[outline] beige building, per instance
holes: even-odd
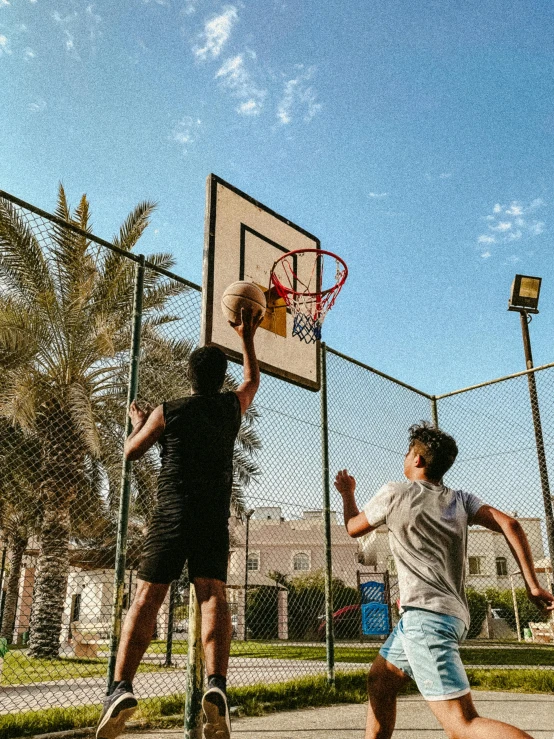
[[[480,527],[470,527],[468,537],[468,557],[466,565],[466,585],[477,590],[484,590],[490,587],[496,587],[503,590],[511,587],[510,576],[519,571],[518,567],[502,534]],[[388,570],[393,576],[396,572],[388,541],[388,530],[385,525],[360,540],[361,560],[366,567],[374,568],[378,572]],[[545,556],[540,518],[518,518],[528,538],[535,562],[543,565]],[[544,586],[548,587],[549,578],[545,567],[541,567],[538,576]],[[517,574],[514,579],[515,587],[523,587],[523,581]]]
[[[325,547],[323,514],[321,510],[305,511],[300,519],[284,520],[279,507],[256,508],[250,520],[248,529],[248,575],[261,575],[266,577],[273,572],[292,577],[325,570]],[[336,512],[331,512],[331,531],[333,562],[333,575],[352,587],[357,586],[357,571],[360,567],[358,559],[358,543],[348,535],[343,525],[336,522]],[[229,582],[238,585],[244,582],[246,547],[246,524],[234,517],[231,521],[231,539],[233,544],[230,557]]]
[[[246,523],[236,518],[231,518],[230,527],[232,543],[229,566],[229,600],[234,618],[235,631],[238,638],[244,638],[244,584],[247,576],[249,586],[271,586],[279,589],[279,637],[287,639],[287,589],[277,585],[270,575],[277,572],[289,578],[323,572],[325,568],[324,520],[321,509],[305,511],[300,519],[285,520],[279,507],[255,508],[248,525],[248,554],[246,558]],[[393,600],[395,596],[395,568],[388,541],[388,531],[385,525],[360,540],[351,539],[333,511],[331,520],[333,575],[349,586],[357,587],[359,570],[366,574],[390,572]],[[113,569],[87,569],[73,565],[68,580],[61,638],[62,644],[66,647],[72,620],[110,624],[113,599]],[[467,585],[481,591],[492,586],[503,590],[511,587],[510,576],[517,572],[518,568],[502,535],[480,527],[471,527],[468,538]],[[29,627],[37,552],[36,542],[32,542],[23,562],[13,640],[18,641]],[[540,518],[518,518],[528,537],[541,583],[548,588],[551,577],[550,561],[545,557]],[[125,587],[126,603],[136,587],[136,573],[127,571]],[[158,632],[163,635],[167,628],[167,601],[159,614]],[[515,588],[524,586],[520,575],[513,577]]]

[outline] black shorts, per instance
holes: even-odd
[[[225,492],[207,490],[204,495],[199,491],[193,495],[176,494],[166,495],[160,498],[149,527],[138,571],[138,578],[150,583],[169,584],[180,577],[185,563],[188,561],[189,577],[192,582],[196,578],[209,578],[226,582],[229,556],[229,493]]]

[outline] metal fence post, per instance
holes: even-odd
[[[439,428],[438,417],[437,399],[435,395],[431,396],[431,405],[432,421],[434,428]]]
[[[536,383],[534,371],[527,375],[535,439],[540,479],[545,515],[545,520],[550,562],[554,564],[554,517],[544,443]],[[527,370],[533,369],[533,362],[528,323],[529,321],[526,311],[520,311],[520,317]],[[554,576],[551,576],[550,588],[554,588]]]
[[[166,652],[164,666],[167,667],[172,667],[172,649],[174,625],[175,603],[177,594],[178,580],[174,580],[171,584],[170,588],[168,610],[166,642]]]
[[[122,464],[118,526],[115,563],[113,611],[107,679],[107,690],[108,692],[114,677],[118,646],[121,632],[126,562],[127,532],[130,502],[131,484],[131,462],[124,457]],[[143,291],[145,267],[145,256],[140,254],[140,262],[136,264],[133,304],[132,329],[126,409],[130,407],[137,394],[139,370],[139,359],[142,319]],[[127,415],[125,431],[126,438],[131,432],[132,428],[130,419]]]
[[[196,597],[195,588],[191,581],[189,595],[189,627],[187,660],[185,714],[184,719],[184,739],[202,739],[202,726],[201,701],[204,678],[204,669],[201,636],[201,617],[200,606]]]
[[[326,646],[327,668],[327,680],[329,685],[335,686],[334,634],[333,613],[331,527],[329,463],[328,422],[327,389],[327,373],[326,364],[327,346],[322,342],[321,347],[321,389],[320,393],[321,405],[322,451],[323,485],[324,518],[325,540],[325,589],[326,611]]]

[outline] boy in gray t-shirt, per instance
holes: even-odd
[[[470,619],[465,590],[465,571],[468,525],[477,524],[503,534],[523,574],[529,599],[539,607],[554,611],[554,596],[540,586],[535,572],[533,558],[525,533],[517,520],[485,504],[473,494],[450,489],[442,484],[442,477],[452,465],[458,452],[456,443],[452,437],[427,423],[410,427],[409,448],[404,461],[404,473],[409,482],[392,482],[382,487],[360,512],[354,498],[356,481],[345,469],[338,473],[335,484],[343,499],[345,525],[350,536],[359,537],[386,523],[399,580],[401,619],[381,649],[371,668],[369,676],[369,702],[366,739],[388,739],[394,730],[396,714],[396,696],[403,685],[412,678],[450,738],[485,737],[489,739],[532,739],[529,734],[507,724],[479,717],[473,703],[467,678],[459,653],[459,644],[467,634]]]

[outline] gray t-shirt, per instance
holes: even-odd
[[[483,502],[473,494],[440,486],[433,485],[425,481],[387,482],[363,508],[370,526],[376,527],[386,523],[389,530],[389,543],[397,568],[401,607],[410,606],[455,616],[463,620],[469,629],[470,618],[465,590],[465,568],[467,549],[467,529]]]

